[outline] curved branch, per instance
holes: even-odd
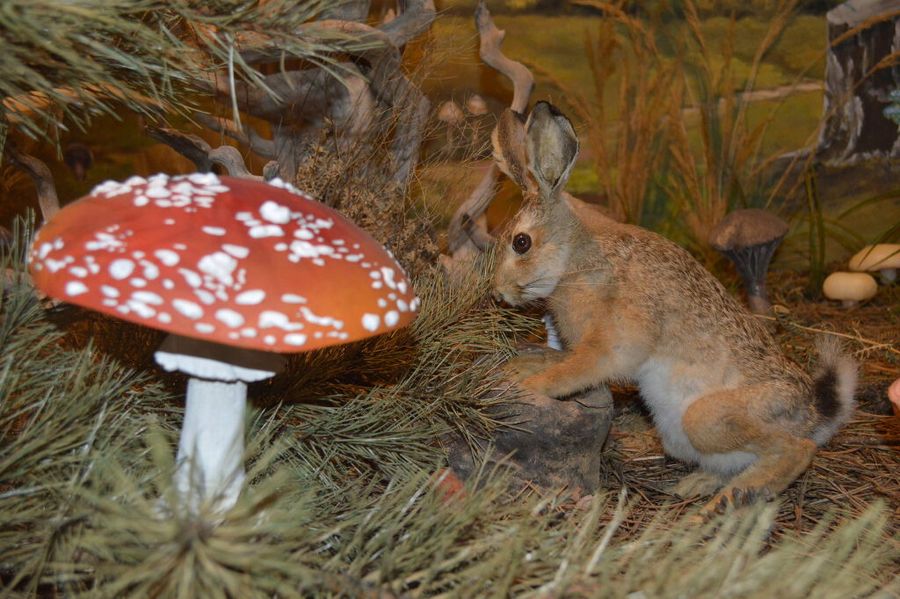
[[[249,147],[249,149],[265,158],[275,158],[275,147],[273,142],[262,137],[251,128],[247,127],[240,129],[229,119],[217,118],[204,113],[195,113],[193,118],[202,125],[208,128],[232,138],[240,143]]]
[[[534,84],[534,77],[524,65],[508,58],[502,54],[501,47],[506,33],[496,27],[486,6],[484,0],[480,0],[475,12],[477,26],[480,38],[480,56],[484,62],[511,80],[513,84],[514,94],[511,104],[511,109],[522,114],[526,111]],[[471,195],[458,207],[448,227],[448,248],[454,258],[462,248],[473,244],[477,247],[484,247],[491,238],[485,227],[482,217],[494,197],[499,170],[493,162]]]
[[[5,152],[10,162],[23,171],[31,178],[36,188],[39,206],[45,223],[56,214],[60,208],[58,196],[53,175],[45,163],[36,157],[21,153],[7,140]]]
[[[246,164],[239,150],[233,146],[223,145],[214,149],[209,152],[209,160],[214,164],[222,166],[229,175],[236,177],[254,180],[262,180],[262,177],[254,175],[247,169]]]
[[[480,38],[480,46],[479,53],[482,60],[488,65],[511,80],[514,88],[514,96],[510,106],[513,110],[519,113],[525,113],[534,84],[534,78],[530,71],[521,63],[508,58],[502,53],[501,46],[505,37],[505,31],[498,29],[494,23],[484,1],[480,0],[475,12],[476,23]]]
[[[209,154],[212,149],[208,143],[197,135],[187,134],[175,129],[149,126],[145,128],[148,135],[154,139],[170,147],[193,162],[199,172],[209,172],[213,169]]]
[[[428,30],[434,20],[436,13],[434,2],[430,0],[404,0],[402,8],[402,12],[397,16],[381,25],[378,29],[385,33],[392,45],[398,48],[404,46],[412,40]]]

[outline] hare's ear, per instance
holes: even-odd
[[[527,169],[526,148],[525,116],[507,108],[501,114],[491,136],[494,160],[501,171],[513,180],[515,184],[524,190],[534,186],[529,178]]]
[[[526,124],[526,144],[528,160],[528,168],[540,187],[543,197],[552,197],[565,186],[578,154],[579,142],[570,121],[553,105],[543,101],[537,103],[531,113]]]

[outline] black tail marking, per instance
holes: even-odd
[[[841,408],[837,385],[838,383],[836,369],[830,368],[818,375],[814,381],[814,386],[813,391],[817,410],[825,419],[830,420],[837,416]]]

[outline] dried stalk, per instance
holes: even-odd
[[[481,217],[486,211],[496,192],[496,182],[499,171],[493,163],[468,199],[459,206],[450,223],[448,233],[448,245],[453,261],[457,261],[463,253],[470,254],[472,249],[488,245],[492,240],[484,225]],[[505,37],[505,31],[498,29],[492,19],[490,13],[483,0],[476,7],[475,17],[480,39],[480,57],[487,64],[511,80],[514,92],[510,108],[520,114],[526,111],[534,83],[533,75],[524,65],[509,58],[502,54],[501,46]]]

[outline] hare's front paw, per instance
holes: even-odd
[[[507,362],[504,368],[515,381],[521,382],[544,369],[548,365],[549,361],[548,351],[528,351],[519,354]]]

